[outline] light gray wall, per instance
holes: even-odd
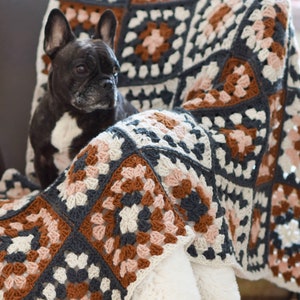
[[[26,141],[27,141],[29,116],[32,98],[36,79],[35,68],[36,50],[43,17],[48,3],[48,0],[0,0],[0,147],[4,162],[6,168],[16,168],[24,174]]]

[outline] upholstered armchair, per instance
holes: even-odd
[[[0,258],[0,296],[6,299],[240,299],[235,276],[252,280],[267,279],[288,290],[300,292],[300,244],[299,231],[300,203],[299,116],[300,102],[298,54],[296,50],[289,1],[193,0],[110,0],[63,1],[49,0],[44,22],[52,8],[58,7],[64,12],[77,36],[83,38],[89,34],[105,9],[113,9],[118,19],[116,53],[121,65],[119,84],[121,92],[141,112],[116,124],[97,136],[80,151],[70,166],[45,190],[40,189],[34,173],[32,148],[28,142],[26,175],[10,168],[4,173],[0,186]],[[33,112],[45,90],[49,61],[42,49],[43,33],[42,29],[37,54],[37,81],[32,104]]]

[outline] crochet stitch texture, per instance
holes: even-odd
[[[92,30],[102,12],[108,8],[114,10],[119,22],[115,49],[121,65],[120,90],[141,112],[117,124],[95,138],[77,155],[70,167],[46,191],[39,191],[31,181],[14,170],[7,170],[0,183],[0,296],[4,299],[68,299],[72,298],[105,299],[123,299],[131,296],[135,288],[148,273],[179,245],[186,245],[186,252],[191,261],[204,264],[233,266],[237,274],[250,279],[266,278],[289,290],[300,292],[300,242],[299,233],[300,203],[300,72],[290,19],[289,3],[285,1],[197,0],[142,0],[62,1],[51,0],[49,7],[59,7],[66,15],[77,35],[83,37]],[[40,50],[37,64],[39,77],[33,107],[38,106],[38,97],[42,94],[49,62]],[[30,156],[28,162],[28,178],[32,170]]]

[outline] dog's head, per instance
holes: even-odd
[[[74,108],[85,113],[91,112],[97,109],[109,109],[115,106],[117,98],[117,77],[119,69],[119,64],[114,53],[113,48],[114,39],[116,28],[116,19],[112,11],[108,10],[103,13],[99,21],[93,38],[84,40],[78,40],[73,33],[67,20],[62,12],[57,9],[53,9],[48,18],[45,29],[44,50],[51,60],[52,67],[49,76],[49,89],[56,100],[62,101],[64,105],[70,105]]]

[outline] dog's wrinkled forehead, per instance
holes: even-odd
[[[92,40],[88,39],[86,40],[77,40],[67,45],[61,50],[57,56],[57,62],[58,64],[60,59],[69,60],[70,64],[76,60],[80,59],[89,61],[94,60],[94,62],[100,66],[103,66],[104,63],[106,67],[118,65],[118,62],[115,55],[113,51],[107,44],[100,40]]]
[[[74,43],[77,43],[79,48],[79,51],[91,51],[92,48],[94,52],[95,51],[96,51],[98,55],[105,57],[108,59],[111,59],[116,60],[115,54],[114,53],[112,49],[105,43],[100,40],[78,40]]]

